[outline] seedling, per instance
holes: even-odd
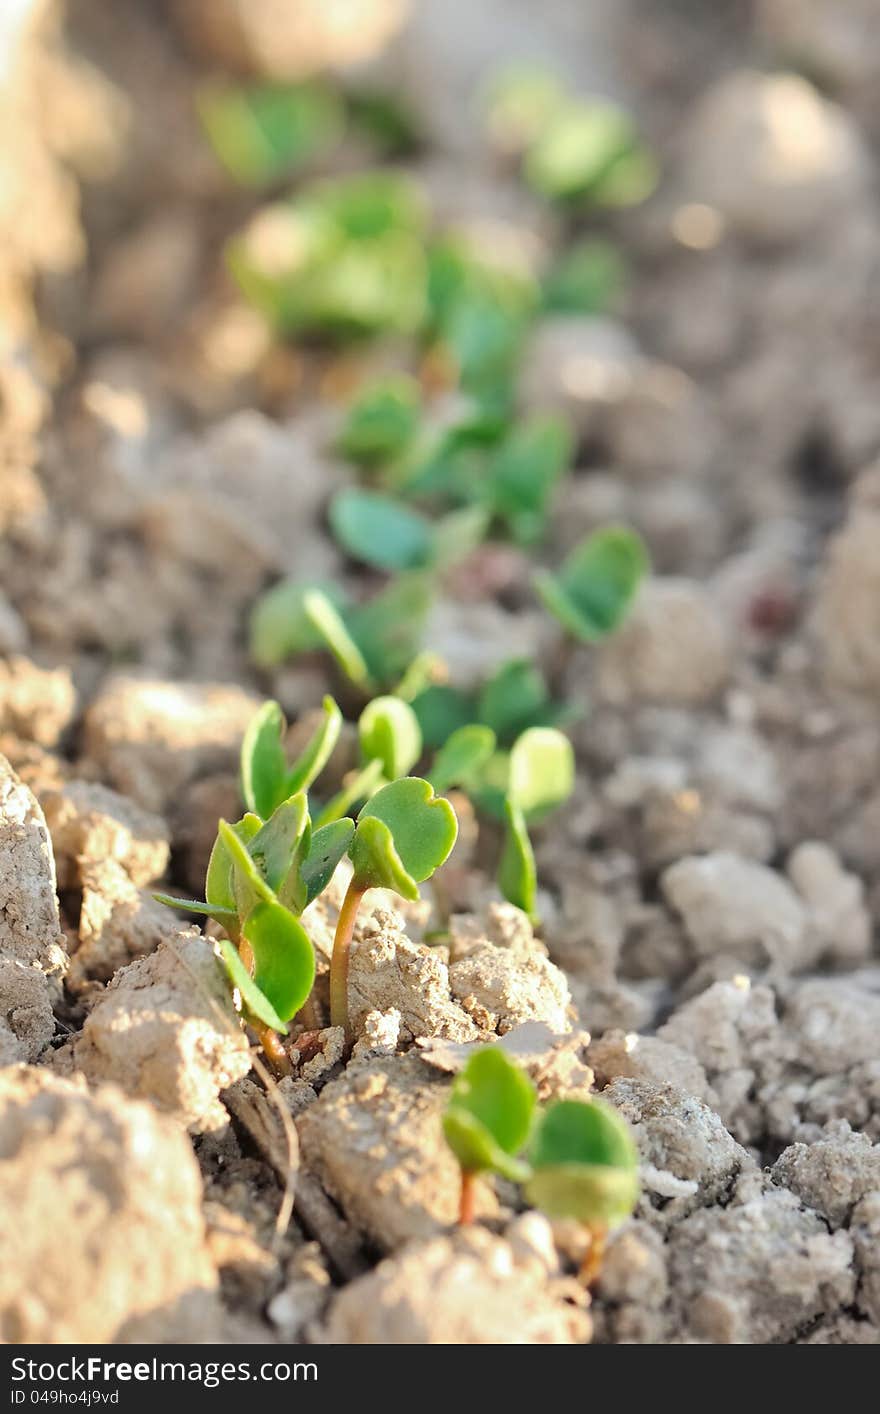
[[[545,276],[543,283],[543,307],[548,314],[578,315],[596,315],[604,313],[618,303],[626,282],[626,266],[618,251],[610,242],[596,238],[577,243],[567,250]]]
[[[495,735],[500,745],[509,746],[526,729],[533,726],[557,725],[572,718],[575,712],[564,704],[552,701],[540,669],[528,659],[512,659],[502,665],[486,681],[478,693],[469,693],[442,682],[427,682],[411,699],[421,727],[425,747],[439,750],[459,728],[475,723],[488,727]]]
[[[641,538],[626,527],[611,527],[594,532],[571,552],[558,572],[538,571],[534,577],[535,589],[547,609],[554,615],[573,638],[582,643],[599,641],[615,631],[628,613],[641,583],[649,568],[648,556]]]
[[[457,836],[457,820],[449,801],[435,796],[429,782],[411,776],[380,788],[360,811],[349,852],[354,871],[340,911],[333,946],[330,971],[331,1024],[342,1026],[349,1037],[348,980],[351,942],[359,906],[368,889],[384,886],[412,901],[419,897],[418,885],[428,879],[450,854]]]
[[[413,333],[422,326],[426,312],[425,214],[417,189],[403,177],[383,170],[313,184],[294,200],[265,208],[228,248],[229,268],[246,296],[281,334],[317,333],[337,340],[386,331]]]
[[[351,821],[341,821],[313,832],[304,791],[282,802],[264,823],[252,812],[234,825],[222,820],[207,870],[204,901],[180,899],[158,893],[155,898],[173,908],[212,917],[222,925],[227,935],[217,946],[244,1015],[256,1029],[266,1054],[280,1070],[287,1067],[286,1057],[278,1035],[287,1031],[287,1022],[303,1008],[311,992],[315,973],[315,955],[298,915],[324,889],[351,841],[355,829]]]
[[[489,727],[477,724],[467,724],[460,727],[449,736],[435,757],[429,778],[435,793],[440,794],[456,787],[467,788],[468,784],[478,777],[481,770],[489,761],[495,749],[496,743],[495,733]]]
[[[443,1119],[444,1135],[461,1168],[460,1225],[473,1222],[475,1202],[475,1180],[481,1173],[494,1172],[516,1182],[523,1182],[529,1176],[529,1168],[517,1156],[527,1142],[536,1106],[536,1090],[523,1072],[498,1046],[493,1045],[475,1052],[455,1079]]]
[[[587,1229],[592,1240],[580,1273],[586,1285],[593,1284],[600,1272],[608,1233],[630,1217],[638,1198],[638,1154],[628,1125],[614,1109],[601,1101],[559,1100],[550,1106],[539,1120],[530,1149],[531,1175],[524,1186],[528,1199],[552,1218],[574,1218]]]
[[[323,700],[323,719],[294,763],[288,767],[283,746],[286,723],[278,702],[266,701],[250,722],[244,737],[241,750],[241,778],[242,794],[247,808],[262,819],[268,819],[279,805],[291,796],[308,789],[324,768],[338,740],[343,716],[334,700],[328,696]]]
[[[292,656],[320,649],[330,653],[343,675],[364,698],[384,687],[392,687],[414,661],[432,597],[428,577],[416,573],[399,576],[370,600],[357,606],[348,604],[337,589],[288,579],[270,590],[256,603],[250,623],[250,646],[252,658],[260,667],[274,667]]]
[[[326,85],[315,82],[295,84],[264,84],[244,88],[215,82],[204,85],[197,93],[196,108],[204,129],[218,159],[237,182],[247,185],[263,185],[301,169],[329,153],[340,141],[344,126],[344,109],[337,95]]]
[[[375,382],[364,389],[350,406],[337,444],[339,452],[349,460],[368,470],[384,467],[395,462],[411,445],[419,428],[421,413],[421,397],[418,382],[401,374]]]
[[[478,506],[454,513],[434,521],[390,495],[347,487],[334,496],[329,511],[330,525],[340,546],[353,558],[376,569],[397,572],[413,569],[443,568],[471,552],[484,539],[490,515]]]
[[[507,789],[504,801],[505,836],[499,871],[499,885],[504,896],[534,920],[536,916],[537,876],[534,856],[527,824],[540,822],[570,796],[574,785],[574,754],[569,740],[554,728],[531,728],[519,736],[510,753]]]

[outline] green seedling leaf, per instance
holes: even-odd
[[[301,867],[301,877],[305,888],[306,904],[310,903],[322,893],[329,883],[339,863],[348,850],[355,830],[354,822],[349,819],[338,819],[315,830],[312,836],[310,846]]]
[[[418,897],[417,885],[430,877],[449,855],[456,840],[458,828],[456,816],[448,800],[435,796],[429,783],[417,777],[408,777],[383,786],[361,810],[350,853],[356,876],[365,887],[389,887],[409,898]],[[386,831],[378,831],[370,821],[378,821]]]
[[[558,200],[586,199],[600,206],[634,204],[648,196],[656,180],[656,168],[639,140],[635,126],[627,113],[611,104],[602,102],[571,102],[557,111],[527,151],[524,166],[525,179],[541,195]]]
[[[491,512],[487,506],[475,505],[448,514],[434,523],[432,546],[432,566],[438,570],[448,569],[470,554],[485,540],[491,519]]]
[[[279,1017],[286,1022],[300,1010],[311,992],[315,975],[315,957],[313,948],[303,927],[289,910],[278,902],[261,902],[249,913],[242,926],[242,932],[254,955],[254,982]]]
[[[323,635],[317,630],[306,612],[305,597],[312,592],[322,593],[338,611],[345,607],[339,590],[334,586],[303,583],[297,580],[285,580],[270,590],[258,600],[252,613],[249,628],[249,645],[251,657],[257,666],[265,668],[276,666],[292,655],[315,650],[324,644]]]
[[[300,168],[330,151],[342,137],[343,117],[341,103],[326,85],[311,82],[298,84],[268,84],[246,88],[207,83],[197,94],[196,107],[206,134],[219,160],[236,180],[247,185],[264,184]]]
[[[626,283],[626,266],[615,246],[601,239],[588,239],[571,247],[545,277],[543,287],[543,305],[547,313],[569,315],[598,315],[604,313],[619,300]]]
[[[489,492],[493,511],[509,528],[513,536],[521,543],[531,543],[543,532],[553,491],[571,461],[573,442],[571,429],[563,417],[533,417],[515,427],[500,448],[492,466]]]
[[[222,923],[237,918],[235,907],[225,907],[215,904],[188,899],[184,899],[171,895],[157,892],[152,894],[153,899],[169,907],[186,912],[210,916]]]
[[[628,1125],[616,1111],[600,1100],[588,1101],[562,1100],[550,1105],[536,1128],[530,1155],[533,1171],[526,1188],[528,1198],[551,1217],[571,1217],[591,1226],[614,1228],[631,1215],[638,1197],[638,1154]]]
[[[341,711],[332,697],[325,696],[322,703],[323,719],[286,775],[285,785],[287,796],[307,790],[317,778],[327,763],[338,741],[342,723]]]
[[[278,895],[285,904],[293,904],[297,895],[298,854],[308,851],[311,830],[307,800],[304,792],[300,792],[278,806],[269,819],[247,844],[247,850],[274,894]]]
[[[239,918],[243,920],[259,901],[275,902],[275,894],[262,873],[256,861],[249,852],[248,845],[235,828],[225,821],[220,820],[218,836],[231,862],[232,884],[235,908]]]
[[[401,157],[410,156],[418,150],[421,140],[419,126],[416,118],[401,101],[397,95],[376,91],[366,92],[348,93],[348,107],[352,123],[363,131],[379,148],[382,153],[389,157]]]
[[[500,742],[508,744],[529,727],[555,724],[566,716],[566,708],[551,701],[544,678],[539,669],[529,659],[513,659],[502,665],[484,685],[479,695],[474,714],[478,720],[493,728]]]
[[[339,451],[351,461],[368,468],[376,467],[395,460],[405,452],[416,436],[421,414],[421,396],[419,386],[415,380],[404,375],[396,375],[373,384],[360,394],[349,410],[338,443]]]
[[[277,805],[290,793],[286,789],[287,765],[283,745],[286,722],[279,703],[267,700],[258,710],[248,724],[241,747],[240,770],[242,793],[247,809],[267,820]]]
[[[539,821],[569,798],[574,787],[575,770],[573,749],[568,739],[554,728],[529,728],[518,738],[510,752],[508,795],[510,801],[528,821]]]
[[[467,724],[456,730],[441,747],[435,759],[432,770],[428,778],[436,794],[440,794],[455,786],[467,786],[468,782],[487,762],[495,750],[495,734],[490,728],[477,724]]]
[[[396,849],[392,833],[388,826],[378,819],[368,817],[363,822],[359,820],[349,852],[354,866],[354,878],[362,890],[379,887],[388,889],[413,902],[420,897],[417,883],[405,868]]]
[[[227,845],[224,835],[220,830],[211,852],[206,877],[206,899],[213,907],[218,906],[227,912],[238,913],[233,880],[233,857]],[[228,826],[240,840],[247,842],[259,831],[263,823],[256,814],[249,813],[233,826]]]
[[[386,780],[393,780],[405,775],[414,766],[422,751],[421,731],[414,711],[407,703],[394,696],[383,696],[373,700],[362,712],[358,725],[360,747],[364,763],[378,759],[382,764],[382,773]]]
[[[537,887],[537,874],[534,855],[522,811],[508,799],[505,803],[505,829],[504,842],[498,875],[499,886],[505,899],[519,908],[534,922],[536,915]]]
[[[370,679],[369,669],[363,655],[341,616],[328,597],[319,591],[309,591],[304,598],[304,607],[306,615],[345,675],[355,684],[367,690]]]
[[[369,673],[369,680],[361,684],[367,692],[370,682],[393,684],[412,662],[417,653],[432,598],[431,581],[427,575],[411,573],[397,578],[371,600],[351,611],[347,618],[350,635],[356,644]]]
[[[536,1093],[530,1081],[514,1062],[497,1045],[476,1051],[455,1079],[443,1120],[444,1135],[464,1172],[494,1171],[514,1181],[522,1182],[529,1174],[528,1166],[515,1157],[528,1139],[536,1103]]]
[[[583,642],[594,642],[606,637],[618,628],[628,613],[640,585],[649,568],[647,552],[639,535],[623,527],[611,527],[596,532],[575,548],[565,560],[558,574],[540,570],[534,577],[535,588],[544,604],[573,636]]]
[[[335,495],[330,506],[329,517],[332,530],[339,544],[353,558],[374,568],[394,572],[427,566],[433,558],[433,528],[427,518],[390,496],[377,492],[346,488]]]
[[[477,715],[474,702],[465,693],[447,684],[429,684],[412,699],[412,705],[420,726],[425,747],[430,750],[438,750],[454,732],[472,722]]]
[[[221,938],[217,945],[231,983],[240,995],[242,1008],[249,1018],[261,1023],[282,1034],[286,1032],[286,1024],[256,984],[242,961],[234,943],[227,938]]]

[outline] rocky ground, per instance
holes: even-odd
[[[457,43],[427,0],[407,20],[403,0],[358,0],[350,53],[302,0],[281,43],[264,4],[71,0],[64,9],[36,5],[0,92],[5,139],[0,158],[0,1161],[0,1336],[3,1340],[407,1343],[879,1343],[880,1331],[880,739],[880,313],[879,26],[872,0],[732,0],[712,10],[690,3],[503,4],[437,7],[461,20]],[[543,319],[529,341],[520,389],[524,408],[564,408],[578,429],[578,470],[561,488],[545,553],[549,564],[592,527],[624,519],[645,535],[655,568],[626,627],[602,647],[559,664],[557,637],[528,594],[517,553],[477,608],[470,575],[447,585],[428,634],[460,680],[490,659],[534,652],[576,704],[577,792],[538,839],[541,935],[494,892],[479,851],[463,858],[447,945],[426,945],[431,903],[402,910],[377,893],[360,926],[351,972],[356,1051],[347,1065],[332,1027],[268,1095],[233,1017],[210,942],[151,899],[159,880],[197,892],[219,816],[239,814],[236,761],[244,725],[263,696],[277,696],[293,720],[333,685],[313,660],[259,676],[248,661],[244,623],[258,591],[290,571],[362,584],[323,529],[328,494],[353,476],[330,449],[351,370],[319,352],[275,347],[224,277],[220,246],[250,209],[213,162],[191,110],[194,81],[218,63],[262,74],[367,61],[414,104],[430,140],[414,166],[444,219],[494,221],[529,250],[556,238],[550,217],[462,126],[478,63],[507,50],[556,62],[574,83],[615,93],[634,108],[660,158],[663,179],[650,201],[608,223],[632,267],[625,307],[612,317]],[[545,1097],[600,1090],[634,1125],[644,1188],[635,1219],[615,1236],[592,1303],[576,1281],[580,1235],[521,1208],[513,1188],[484,1189],[481,1224],[455,1233],[456,1173],[438,1122],[464,1044],[496,1037],[516,1052]],[[310,908],[322,1003],[338,890]]]

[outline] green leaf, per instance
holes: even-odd
[[[536,1103],[536,1091],[526,1075],[496,1046],[489,1046],[474,1053],[454,1082],[443,1121],[444,1134],[463,1170],[470,1172],[493,1170],[515,1181],[521,1181],[528,1176],[528,1167],[514,1157],[528,1139]]]
[[[319,591],[309,591],[304,598],[304,607],[306,615],[343,672],[353,683],[366,689],[370,679],[368,666],[357,644],[349,632],[342,618],[328,597]]]
[[[361,393],[349,409],[338,443],[339,451],[350,460],[367,467],[374,467],[393,460],[403,454],[414,438],[418,429],[421,409],[421,396],[418,382],[404,375],[396,375],[373,383]]]
[[[412,699],[412,705],[420,726],[424,744],[427,749],[438,749],[457,730],[470,724],[477,715],[474,704],[467,694],[447,684],[437,683],[426,687]]]
[[[541,132],[567,101],[564,89],[558,77],[537,66],[518,64],[508,67],[494,79],[488,97],[488,127],[493,144],[506,154],[519,154],[538,138]]]
[[[648,195],[656,179],[656,168],[641,145],[632,119],[623,110],[604,102],[572,102],[557,111],[530,147],[524,165],[526,180],[539,194],[558,200],[588,199],[597,204],[633,204]]]
[[[413,705],[415,699],[425,692],[439,676],[445,673],[445,664],[437,654],[427,651],[418,654],[409,665],[394,689],[394,695]]]
[[[587,239],[568,249],[545,277],[543,288],[543,305],[547,313],[571,315],[598,315],[604,313],[618,301],[625,286],[626,266],[616,247],[610,242],[599,239]]]
[[[332,530],[338,542],[351,557],[374,568],[392,572],[423,567],[431,562],[433,551],[433,527],[424,516],[390,496],[377,492],[346,488],[336,494],[330,504],[329,517]]]
[[[254,982],[279,1017],[286,1022],[300,1010],[311,992],[315,975],[315,954],[305,930],[289,910],[278,902],[260,902],[243,922],[242,932],[253,952],[255,963]]]
[[[263,184],[299,168],[325,154],[342,138],[343,118],[340,102],[330,88],[322,84],[311,82],[298,84],[268,84],[245,88],[213,83],[204,85],[196,95],[196,107],[206,134],[218,158],[236,180],[249,185]]]
[[[152,894],[153,899],[169,907],[186,912],[214,917],[221,923],[228,919],[235,919],[237,915],[234,907],[224,907],[220,905],[188,899],[183,899],[175,896],[157,892]]]
[[[371,876],[377,839],[374,826],[366,824],[370,820],[377,820],[386,826],[395,852],[406,874],[415,885],[428,879],[450,854],[456,840],[458,828],[456,816],[448,800],[435,796],[428,782],[416,777],[408,777],[383,786],[361,810],[350,853],[357,877],[365,880]],[[362,834],[361,825],[367,825]]]
[[[251,1019],[260,1022],[281,1033],[286,1033],[286,1024],[257,986],[241,959],[234,943],[227,938],[221,938],[218,942],[218,947],[232,986],[239,992],[243,1010]]]
[[[420,147],[420,131],[416,117],[402,101],[399,95],[380,91],[358,91],[347,95],[350,116],[354,125],[362,130],[370,140],[378,146],[382,154],[388,157],[401,157],[412,156]]]
[[[565,560],[558,574],[540,570],[534,577],[535,588],[548,610],[556,616],[567,630],[582,642],[598,641],[615,631],[626,617],[649,566],[647,552],[639,536],[624,527],[610,527],[594,533],[573,550]]]
[[[324,769],[338,741],[342,724],[342,713],[332,697],[325,696],[322,703],[323,719],[290,769],[286,778],[286,794],[291,795],[308,789]]]
[[[571,743],[562,733],[552,728],[538,728],[527,729],[515,742],[510,754],[508,795],[511,802],[530,821],[539,821],[570,797],[574,786],[575,772],[574,755]]]
[[[492,465],[490,493],[493,512],[508,525],[513,536],[523,544],[536,539],[544,530],[553,490],[570,463],[573,447],[572,430],[564,418],[545,416],[532,418],[514,427],[500,449]]]
[[[522,910],[533,921],[536,917],[537,881],[535,860],[524,817],[521,810],[508,799],[505,803],[505,832],[503,849],[498,874],[499,887],[506,900]]]
[[[388,826],[378,819],[369,817],[362,822],[359,820],[349,852],[354,868],[354,877],[363,889],[380,887],[389,889],[406,899],[414,901],[420,897],[417,883],[406,869],[396,849],[392,833]]]
[[[630,1216],[638,1197],[638,1155],[628,1124],[612,1107],[600,1101],[559,1100],[549,1107],[536,1128],[530,1155],[534,1171],[526,1187],[529,1199],[552,1217],[572,1217],[586,1224],[612,1228]]]
[[[360,747],[364,763],[374,760],[381,760],[383,776],[389,781],[405,775],[414,766],[422,751],[421,732],[413,709],[405,702],[394,696],[381,696],[370,702],[361,714],[358,725]]]
[[[440,794],[455,786],[466,786],[470,778],[488,761],[495,749],[495,734],[490,728],[476,724],[468,724],[455,731],[442,746],[436,757],[428,778],[436,794]]]
[[[434,568],[441,571],[448,569],[473,552],[485,540],[491,518],[490,508],[480,505],[472,505],[450,513],[436,521],[433,526],[432,557],[431,562]]]
[[[274,809],[288,794],[285,788],[287,767],[283,744],[286,722],[279,704],[274,701],[266,701],[251,719],[245,733],[241,748],[240,767],[242,793],[247,809],[267,820]]]
[[[475,715],[479,720],[492,728],[501,742],[508,743],[530,726],[551,725],[565,714],[565,708],[551,702],[543,675],[530,659],[512,659],[502,665],[484,685],[478,699]]]
[[[250,854],[247,845],[235,828],[222,819],[219,823],[219,838],[231,863],[234,903],[239,919],[243,920],[251,911],[258,901],[275,902],[275,895],[256,862]]]
[[[211,852],[206,877],[206,899],[212,905],[237,913],[237,908],[233,880],[233,857],[226,843],[224,835],[220,830]],[[241,840],[248,841],[261,829],[262,822],[256,814],[248,813],[243,819],[227,829],[231,829]]]
[[[281,896],[288,884],[288,877],[295,864],[298,847],[303,843],[307,849],[310,826],[307,799],[303,791],[278,805],[269,819],[247,844],[247,850],[274,894]]]
[[[296,580],[285,580],[268,591],[257,600],[251,615],[249,630],[249,648],[251,657],[257,666],[265,668],[276,666],[290,656],[317,649],[323,644],[324,638],[315,627],[306,612],[305,603],[306,596],[313,591],[323,593],[337,609],[343,608],[342,598],[337,587],[306,583]]]
[[[349,848],[355,829],[354,822],[349,819],[338,819],[315,830],[312,836],[310,846],[301,868],[301,877],[306,891],[306,904],[310,903],[323,892],[329,883],[339,863]]]
[[[368,669],[370,679],[376,683],[391,684],[407,669],[418,651],[432,597],[432,583],[425,574],[410,573],[397,578],[372,599],[352,610],[347,620],[350,632]]]

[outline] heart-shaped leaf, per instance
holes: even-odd
[[[347,617],[348,628],[367,667],[370,680],[384,684],[393,683],[408,667],[416,655],[432,598],[432,585],[428,576],[416,572],[398,577],[372,599],[352,610]],[[362,683],[365,691],[369,690],[369,682]]]
[[[218,831],[218,835],[212,850],[206,874],[206,899],[210,904],[232,912],[237,912],[233,875],[233,858],[222,831]],[[239,840],[248,841],[261,829],[262,822],[256,814],[249,813],[233,826],[226,825],[227,830],[231,830]]]
[[[504,897],[534,920],[536,916],[537,876],[534,855],[522,811],[508,799],[505,803],[505,829],[504,842],[498,874],[498,883]]]
[[[557,110],[529,149],[524,163],[527,182],[541,195],[560,200],[584,198],[601,205],[629,205],[645,199],[656,182],[656,166],[640,142],[632,119],[625,111],[605,102],[572,102]]]
[[[415,436],[419,424],[421,399],[419,385],[415,380],[403,375],[396,375],[373,383],[361,393],[349,409],[338,444],[340,452],[350,460],[367,467],[378,466],[401,455]]]
[[[300,792],[278,806],[269,819],[247,843],[247,850],[274,894],[282,896],[290,874],[294,872],[297,852],[301,845],[307,851],[311,832],[307,800],[304,792]],[[290,902],[286,897],[282,901]]]
[[[328,597],[316,589],[305,594],[303,603],[306,616],[346,676],[355,684],[367,690],[370,680],[370,673],[363,655],[338,611]]]
[[[354,559],[375,568],[391,572],[424,567],[431,562],[433,555],[433,529],[426,517],[389,495],[347,487],[334,496],[329,509],[330,525],[339,544]]]
[[[588,1101],[562,1100],[552,1104],[541,1118],[535,1132],[530,1155],[533,1171],[527,1187],[528,1198],[552,1217],[572,1217],[586,1224],[611,1228],[623,1221],[631,1214],[638,1197],[638,1154],[627,1122],[610,1106],[599,1100]]]
[[[529,727],[554,725],[566,715],[566,707],[551,701],[543,674],[529,659],[511,659],[502,665],[486,682],[480,692],[476,708],[476,719],[492,728],[501,743],[508,744]]]
[[[575,771],[573,750],[570,742],[562,733],[552,728],[534,727],[522,733],[510,751],[508,797],[527,821],[539,821],[570,797],[574,785]]]
[[[389,831],[394,851],[410,881],[416,885],[428,879],[450,854],[456,840],[458,827],[455,813],[447,800],[435,796],[429,783],[415,776],[392,782],[379,790],[361,810],[350,853],[356,876],[367,887],[377,886],[372,880],[376,872],[375,848],[376,836],[374,827],[366,822],[377,819]],[[412,897],[411,891],[402,896]],[[361,833],[362,824],[368,827]]]
[[[624,527],[611,527],[594,533],[571,552],[558,574],[540,570],[534,577],[535,588],[548,610],[555,615],[570,633],[582,642],[594,642],[606,637],[617,629],[627,614],[649,566],[647,552],[639,536]]]
[[[346,818],[333,821],[314,831],[308,852],[301,866],[301,876],[305,889],[307,905],[320,895],[329,883],[339,863],[349,848],[355,829],[354,821]]]
[[[467,786],[469,780],[489,759],[495,749],[495,733],[488,727],[477,724],[468,724],[458,729],[449,737],[436,756],[429,779],[436,794],[440,794],[455,786]]]
[[[489,491],[493,511],[509,528],[515,539],[525,544],[532,542],[543,532],[554,488],[570,462],[573,445],[572,432],[565,419],[547,416],[533,418],[513,427],[500,449],[492,465]]]
[[[417,883],[405,868],[395,847],[394,839],[390,828],[379,819],[369,817],[358,823],[349,853],[353,864],[355,881],[361,891],[379,887],[388,889],[411,901],[415,901],[420,897]]]
[[[331,696],[325,696],[322,703],[323,719],[286,775],[285,787],[288,796],[308,789],[321,773],[335,748],[342,727],[342,714],[337,704]]]
[[[358,725],[360,747],[364,761],[381,760],[383,775],[388,781],[406,775],[418,759],[422,750],[421,732],[415,714],[409,704],[394,696],[382,696],[371,701],[361,714]]]
[[[515,1157],[528,1138],[536,1103],[536,1093],[526,1074],[496,1046],[489,1046],[474,1053],[454,1082],[443,1121],[444,1135],[465,1172],[495,1171],[515,1181],[521,1181],[528,1176],[529,1168]]]
[[[243,739],[240,762],[242,795],[248,809],[266,821],[287,793],[285,789],[287,767],[283,744],[286,722],[279,704],[274,701],[266,701],[251,718]]]

